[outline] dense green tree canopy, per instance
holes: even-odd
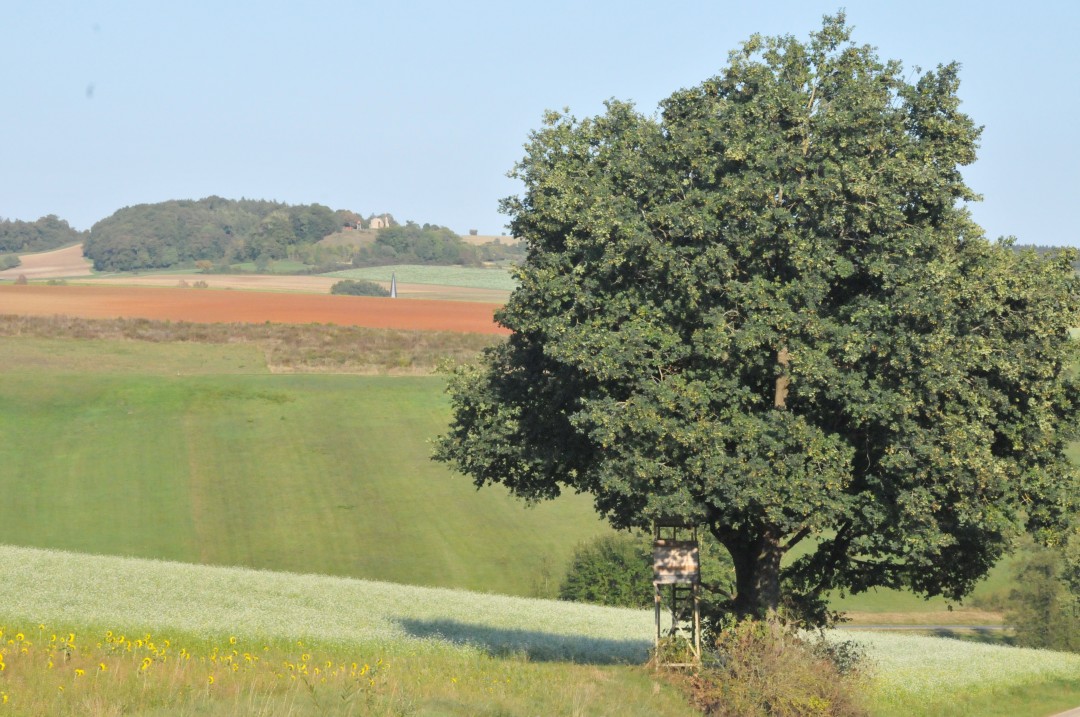
[[[294,246],[311,244],[340,229],[349,218],[322,205],[290,205],[264,200],[231,200],[213,196],[198,200],[173,200],[124,208],[93,225],[83,251],[98,270],[121,271],[165,267],[181,262],[229,260],[236,261],[285,258]]]
[[[358,249],[352,261],[357,266],[383,265],[400,263],[448,265],[455,264],[479,264],[478,250],[462,240],[460,236],[448,228],[426,223],[422,225],[409,221],[402,225],[395,225],[379,229],[374,244]]]
[[[45,251],[73,244],[82,240],[86,233],[75,230],[67,222],[54,215],[49,215],[32,222],[17,220],[0,220],[0,253],[27,253]]]
[[[591,493],[598,511],[618,527],[646,527],[659,517],[676,516],[702,524],[730,551],[736,571],[735,611],[759,615],[832,589],[859,591],[882,585],[959,599],[983,576],[1024,527],[1048,542],[1059,538],[1080,486],[1063,452],[1077,414],[1078,389],[1066,371],[1074,357],[1068,330],[1078,322],[1080,299],[1068,252],[1045,259],[987,241],[963,204],[977,198],[963,181],[960,168],[974,161],[980,130],[959,108],[957,65],[946,65],[909,79],[899,63],[881,61],[872,47],[855,45],[843,17],[829,18],[809,40],[752,37],[714,78],[670,95],[655,118],[613,100],[601,116],[582,120],[552,112],[531,138],[517,172],[525,193],[505,202],[514,233],[529,243],[519,287],[497,319],[514,333],[450,381],[454,418],[435,455],[483,484],[500,483],[527,500],[551,499],[565,489]],[[781,570],[781,558],[798,544],[806,554]]]

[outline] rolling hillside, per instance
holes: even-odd
[[[470,481],[429,460],[428,440],[446,428],[448,411],[440,377],[400,377],[268,374],[260,352],[251,345],[158,344],[123,341],[9,338],[0,339],[0,425],[0,494],[0,543],[129,556],[365,578],[526,595],[552,588],[536,583],[546,575],[557,581],[575,543],[605,531],[585,497],[573,496],[531,509],[498,490],[476,491]]]

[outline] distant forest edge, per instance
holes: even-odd
[[[163,268],[203,261],[211,263],[255,261],[261,257],[268,261],[288,258],[290,248],[311,244],[336,231],[347,221],[357,221],[358,217],[345,212],[339,213],[319,204],[291,206],[271,201],[210,197],[198,200],[177,200],[126,207],[93,225],[84,246],[84,253],[98,271],[124,271]]]
[[[10,255],[40,252],[75,244],[86,239],[88,232],[75,230],[64,220],[60,219],[55,215],[49,215],[32,222],[17,220],[0,219],[0,255]]]
[[[88,232],[78,232],[52,214],[34,222],[0,219],[0,255],[44,251],[82,242],[84,253],[98,271],[139,271],[192,265],[205,271],[229,271],[233,264],[254,263],[256,271],[265,271],[275,261],[288,260],[303,263],[313,273],[386,264],[440,264],[478,266],[486,262],[512,261],[523,256],[523,248],[512,243],[470,244],[446,227],[408,222],[399,225],[389,213],[365,218],[351,210],[334,210],[321,204],[293,205],[272,201],[244,199],[231,200],[213,196],[198,200],[176,200],[126,207],[93,225]],[[319,243],[332,236],[333,242]]]

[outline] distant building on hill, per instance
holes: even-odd
[[[374,216],[369,220],[369,229],[379,229],[392,227],[393,219],[387,214],[381,214],[383,215]]]

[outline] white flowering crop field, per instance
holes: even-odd
[[[947,701],[953,694],[1000,690],[1058,680],[1080,681],[1080,654],[1076,654],[976,643],[955,639],[899,634],[895,632],[845,632],[838,638],[854,640],[864,646],[871,660],[871,672],[879,698],[886,703],[904,704],[916,701],[922,702]],[[1080,707],[1080,693],[1075,703]]]
[[[429,650],[476,650],[493,654],[597,664],[640,664],[647,659],[653,628],[653,612],[350,579],[80,554],[0,545],[0,622],[88,625],[161,633],[172,631],[208,636],[234,635],[271,640],[305,640],[374,646],[388,654]],[[1080,680],[1080,656],[894,633],[846,632],[833,634],[835,639],[856,641],[866,647],[873,689],[883,704],[941,703],[954,696],[1062,680]]]
[[[531,658],[606,663],[641,663],[647,659],[654,624],[652,612],[352,579],[89,555],[0,545],[0,621],[86,624],[155,632],[179,631],[210,636],[228,634],[269,639],[306,639],[381,645],[382,649],[436,643],[475,645],[497,654],[528,654]]]

